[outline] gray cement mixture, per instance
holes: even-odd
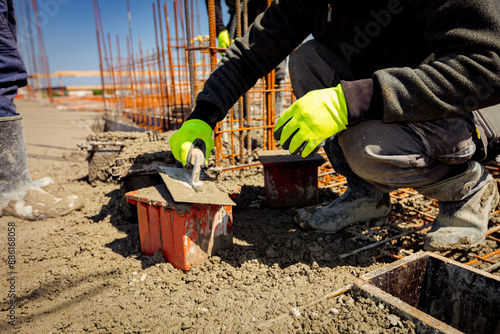
[[[363,274],[383,266],[384,262],[374,261],[375,251],[368,251],[346,258],[339,258],[340,254],[359,248],[366,244],[344,231],[336,234],[321,234],[303,231],[294,224],[294,210],[290,208],[276,209],[265,205],[263,169],[257,168],[223,174],[220,181],[242,188],[234,209],[234,244],[186,273],[165,262],[161,252],[148,256],[141,254],[137,220],[123,214],[123,202],[119,184],[96,182],[91,185],[87,182],[88,168],[85,156],[78,153],[73,135],[54,132],[52,140],[75,144],[75,150],[64,150],[66,157],[50,163],[46,161],[40,165],[31,159],[30,166],[34,178],[50,175],[56,181],[45,190],[60,197],[75,194],[84,197],[84,207],[63,217],[34,222],[8,217],[0,217],[0,259],[0,276],[4,282],[8,277],[7,227],[14,223],[16,227],[15,325],[9,324],[8,284],[0,285],[1,306],[0,332],[11,333],[286,333],[415,333],[412,322],[396,317],[387,306],[346,293],[330,299],[326,297]],[[56,120],[71,119],[80,120],[81,114],[49,111],[57,115]],[[36,105],[23,101],[18,104],[21,112],[26,111],[27,118]],[[320,194],[322,200],[331,200],[337,196],[328,189]],[[61,125],[68,126],[63,120]]]

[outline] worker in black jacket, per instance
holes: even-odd
[[[207,160],[213,147],[212,130],[238,98],[242,94],[292,52],[289,67],[293,90],[298,100],[279,117],[275,130],[275,138],[293,153],[305,157],[323,146],[335,170],[347,177],[348,189],[344,194],[329,205],[312,210],[302,210],[295,219],[302,227],[324,232],[333,232],[357,222],[385,219],[391,211],[389,192],[402,187],[413,187],[422,194],[438,200],[440,211],[431,230],[424,238],[424,248],[428,250],[467,249],[485,239],[490,211],[496,207],[498,200],[497,184],[477,159],[481,141],[471,111],[500,103],[500,2],[496,0],[373,0],[336,1],[275,0],[265,13],[257,17],[251,29],[241,38],[234,41],[198,96],[196,106],[189,118],[170,140],[172,151],[177,159],[186,164],[192,143],[197,139],[204,143]],[[300,45],[311,33],[313,38]]]

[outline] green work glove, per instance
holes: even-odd
[[[274,136],[275,140],[279,140],[283,148],[288,150],[293,154],[300,154],[304,158],[315,152],[324,145],[325,140],[346,128],[348,120],[348,113],[344,94],[341,83],[334,88],[330,88],[311,91],[291,105],[282,115],[278,120],[274,130]]]
[[[183,166],[186,166],[189,156],[194,145],[200,147],[205,154],[205,162],[208,166],[208,160],[210,156],[211,152],[215,145],[212,136],[212,128],[204,121],[197,119],[192,119],[184,122],[180,129],[179,129],[173,134],[169,140],[171,150],[175,158],[183,164]]]
[[[228,48],[231,42],[230,41],[228,30],[223,30],[225,31],[220,32],[217,38],[218,42],[218,46],[221,48]]]

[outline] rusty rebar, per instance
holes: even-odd
[[[167,73],[166,67],[165,50],[164,45],[163,30],[161,18],[161,13],[160,0],[157,0],[158,12],[158,23],[159,21],[158,28],[159,26],[161,45],[161,49],[162,67],[164,71],[161,76],[160,81],[164,88],[161,90],[165,92],[165,97],[166,106],[162,108],[164,116],[167,120],[167,129],[172,127],[169,107],[170,103],[170,100],[168,92]]]
[[[175,75],[174,64],[172,50],[170,30],[167,5],[165,3],[164,7],[165,21],[167,40],[167,52],[169,61],[170,79],[170,85],[172,92],[172,98],[173,102],[171,102],[171,108],[170,106],[173,121],[176,125],[170,129],[177,129],[179,124],[179,120],[182,121],[182,117],[179,119],[177,116],[176,105],[177,107],[177,96],[175,88],[175,82],[176,84]]]
[[[209,46],[210,64],[210,68],[212,72],[217,64],[217,54],[215,50],[217,45],[216,26],[216,20],[215,7],[214,0],[208,0],[207,7],[209,21]],[[215,145],[216,151],[215,158],[217,166],[220,166],[222,162],[222,139],[220,135],[220,124],[217,124],[214,130],[215,138]]]
[[[155,3],[152,3],[153,14],[154,28],[155,34],[156,54],[156,58],[158,70],[158,90],[160,102],[159,107],[161,111],[163,118],[165,117],[162,100],[163,101],[166,99],[163,94],[162,83],[163,83],[162,76],[163,69],[161,61],[161,57],[160,46],[158,39],[158,26],[159,24],[161,29],[161,21],[157,26],[156,10]],[[161,18],[160,11],[158,9],[159,19]]]
[[[187,13],[187,19],[194,17],[193,6],[185,5],[183,9],[180,0],[173,1],[175,26],[175,35],[171,34],[167,3],[164,8],[167,45],[163,44],[162,15],[155,13],[159,5],[159,0],[152,4],[155,34],[155,49],[144,58],[141,46],[137,54],[132,51],[134,46],[129,35],[127,41],[127,50],[128,54],[127,69],[130,74],[130,91],[115,95],[110,102],[108,110],[121,110],[121,104],[125,109],[122,113],[124,117],[132,117],[138,125],[146,127],[151,126],[151,116],[162,118],[160,130],[176,129],[186,117],[185,109],[191,106],[186,94],[196,91],[198,77],[208,75],[209,71],[205,71],[204,62],[209,57],[210,72],[216,67],[217,53],[224,50],[216,47],[215,14],[212,0],[208,1],[210,37],[206,46],[203,38],[190,38],[186,40],[183,36],[183,18]],[[216,164],[220,167],[228,156],[230,164],[244,164],[251,161],[251,156],[258,147],[252,149],[252,139],[256,138],[255,131],[263,131],[262,136],[269,136],[274,126],[274,120],[268,114],[268,110],[273,107],[271,95],[275,92],[273,83],[268,82],[266,87],[260,86],[266,84],[265,79],[252,89],[253,95],[245,94],[239,102],[239,115],[229,114],[225,121],[229,126],[222,131],[218,125],[214,132],[216,136]],[[128,74],[124,73],[121,54],[115,59],[112,53],[101,62],[107,65],[107,70],[103,69],[106,77],[101,80],[105,94],[116,92],[121,88],[128,89],[123,83],[128,79]],[[245,32],[247,24],[247,1],[242,0],[239,9],[239,36]],[[190,54],[186,51],[191,51],[195,61],[195,52],[200,52],[205,54],[200,63],[192,66],[193,73],[189,74],[187,63]],[[229,133],[231,140],[227,153],[222,154],[222,142],[220,134]],[[101,25],[96,15],[96,33],[103,33]],[[131,28],[131,17],[129,5],[127,0],[127,11],[129,19],[129,28]],[[186,23],[186,30],[193,29],[192,21]],[[105,54],[109,54],[106,47],[108,43],[104,43]],[[117,46],[119,43],[119,36],[117,36]],[[239,137],[239,145],[235,143]],[[184,57],[181,51],[185,51]],[[194,89],[190,83],[194,83]],[[262,96],[257,92],[263,92]]]
[[[117,97],[116,92],[116,83],[114,71],[112,49],[111,38],[109,32],[107,36],[108,36],[109,52],[109,63],[111,64],[110,69],[109,69],[113,85],[114,99],[116,104]]]
[[[178,84],[182,87],[182,78],[180,54],[180,44],[178,22],[178,9],[177,7],[181,4],[176,0],[173,1],[174,5],[175,30],[176,40],[177,62],[177,70],[179,78]],[[181,117],[183,123],[185,121],[184,104],[184,100],[183,96],[185,95],[181,91],[179,95],[180,97],[180,101]],[[178,103],[176,100],[175,104],[176,108]]]
[[[37,4],[37,0],[32,0],[33,11],[35,22],[38,46],[40,55],[42,72],[45,76],[46,85],[48,96],[51,103],[53,102],[53,97],[51,79],[49,75],[50,71],[47,54],[45,48],[45,44],[43,36],[42,28],[42,24],[40,22],[40,16],[38,12]]]
[[[117,77],[118,85],[117,85],[120,92],[120,95],[116,94],[116,91],[115,93],[117,100],[117,104],[118,102],[118,98],[120,102],[118,105],[120,110],[123,110],[123,96],[124,90],[126,87],[124,89],[123,81],[123,74],[124,72],[122,68],[121,59],[119,37],[120,36],[116,35],[117,55],[117,59],[119,71],[119,73]]]

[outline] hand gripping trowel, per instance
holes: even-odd
[[[225,205],[236,205],[231,199],[228,194],[217,188],[216,184],[212,181],[209,178],[201,169],[204,163],[205,158],[202,150],[197,147],[193,147],[190,154],[189,162],[185,168],[168,167],[158,166],[158,171],[172,197],[175,202]]]

